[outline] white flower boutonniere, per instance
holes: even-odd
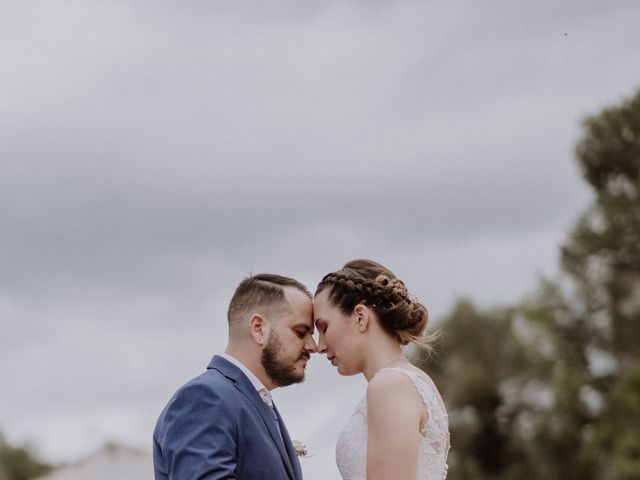
[[[304,458],[311,457],[308,454],[307,446],[302,443],[301,441],[297,440],[293,440],[293,445],[295,449],[296,455],[299,457]]]

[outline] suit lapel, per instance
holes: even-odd
[[[302,474],[301,467],[299,462],[298,457],[285,425],[276,407],[274,405],[274,410],[277,416],[280,428],[288,456],[294,472],[294,478],[297,479],[302,480]]]
[[[272,408],[263,401],[254,387],[244,373],[234,365],[222,357],[214,356],[209,366],[219,371],[228,378],[234,381],[235,387],[251,402],[258,412],[265,424],[273,440],[277,447],[284,464],[291,479],[297,480],[299,478],[292,464],[288,450],[293,450],[290,439],[279,414],[276,412],[282,434],[282,436],[275,423]],[[286,440],[283,439],[286,432]],[[294,465],[298,462],[296,458]],[[296,465],[298,470],[300,465]]]

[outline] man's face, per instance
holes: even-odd
[[[285,296],[289,304],[283,308],[276,318],[272,319],[272,326],[267,343],[262,352],[262,363],[267,373],[277,386],[285,386],[304,381],[305,369],[311,353],[316,352],[317,346],[313,338],[313,329],[312,304],[310,299],[302,292],[292,287],[285,287]]]

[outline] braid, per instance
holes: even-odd
[[[383,274],[377,275],[374,280],[366,279],[351,269],[345,268],[339,271],[327,274],[318,285],[318,291],[331,286],[332,290],[332,297],[345,307],[346,313],[358,303],[366,303],[377,313],[380,318],[388,318],[387,327],[392,330],[404,329],[414,324],[414,319],[409,315],[388,315],[402,306],[413,306],[414,302],[410,296],[404,283],[399,279]]]
[[[402,344],[413,342],[428,349],[429,339],[424,339],[423,334],[427,324],[428,313],[425,307],[410,295],[404,283],[385,267],[370,260],[353,260],[344,265],[342,269],[325,275],[317,287],[316,295],[325,289],[329,289],[329,301],[336,306],[346,315],[351,315],[356,305],[363,302],[376,313],[382,327]]]
[[[345,273],[346,268],[340,271],[327,274],[318,285],[319,290],[323,287],[331,285],[335,285],[360,295],[362,300],[375,307],[385,307],[392,306],[399,302],[404,301],[410,303],[414,302],[409,295],[405,285],[402,281],[396,278],[391,278],[383,274],[379,275],[372,281],[357,275]]]

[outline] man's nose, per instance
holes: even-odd
[[[316,353],[318,348],[316,343],[313,337],[311,336],[310,336],[308,341],[305,346],[306,351],[310,352],[311,353]]]

